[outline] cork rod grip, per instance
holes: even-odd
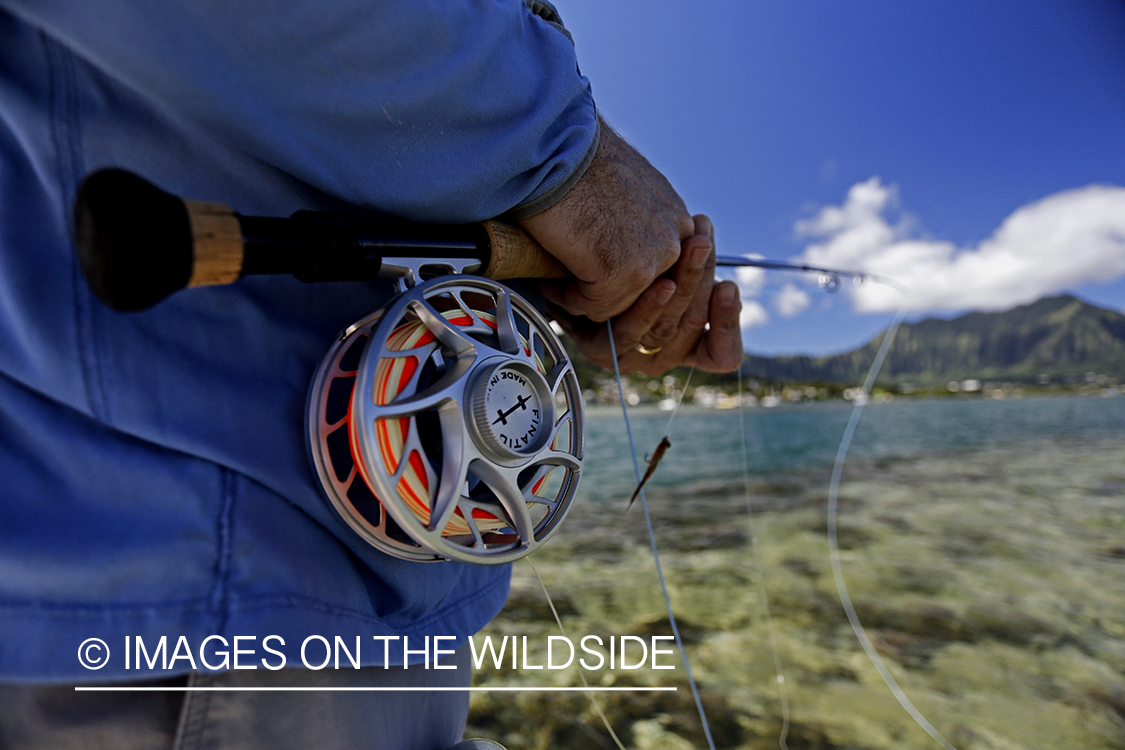
[[[192,272],[186,287],[231,284],[242,275],[245,250],[238,217],[234,211],[223,204],[184,199],[183,202],[188,215],[192,239]]]
[[[493,280],[500,280],[525,278],[560,279],[568,277],[570,273],[560,261],[551,255],[528,234],[521,228],[493,220],[482,222],[489,238],[491,249],[490,260],[482,275]]]

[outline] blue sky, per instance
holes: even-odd
[[[1125,4],[1117,0],[940,0],[815,1],[557,0],[557,7],[575,38],[582,71],[591,79],[596,100],[609,121],[670,178],[693,212],[708,213],[716,223],[720,253],[831,261],[901,278],[916,289],[910,317],[949,316],[971,309],[998,309],[1067,290],[1099,305],[1125,310]],[[827,295],[802,275],[745,276],[746,346],[755,353],[825,353],[852,348],[882,329],[890,319],[887,296],[863,291]]]

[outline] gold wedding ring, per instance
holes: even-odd
[[[662,347],[659,346],[650,348],[645,346],[639,342],[635,346],[636,350],[642,354],[651,356],[657,354],[661,351]]]

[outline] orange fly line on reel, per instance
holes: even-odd
[[[433,499],[419,452],[415,450],[410,452],[408,459],[410,466],[404,473],[396,488],[397,493],[422,523],[429,524]],[[415,356],[380,360],[376,369],[374,398],[379,405],[389,404],[406,389],[419,363]],[[393,474],[400,462],[410,425],[408,418],[381,419],[376,422],[376,433],[381,456],[387,471]],[[426,346],[435,340],[434,334],[418,320],[399,325],[387,339],[388,349],[402,351]],[[472,515],[481,531],[499,531],[506,523],[487,511],[478,508],[472,510]],[[472,533],[459,507],[442,532],[447,536]],[[474,320],[457,309],[441,313],[452,326],[470,326]],[[477,311],[480,320],[495,330],[495,317],[487,312]],[[357,460],[356,466],[370,489],[372,483],[365,473],[363,461]],[[549,475],[549,471],[530,490],[536,495]],[[352,433],[353,460],[357,459],[353,450],[358,441],[358,436]],[[530,355],[529,344],[521,338],[521,343],[526,354]],[[537,367],[543,372],[542,363],[537,361]],[[349,418],[349,425],[354,426],[357,422]]]

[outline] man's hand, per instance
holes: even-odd
[[[628,309],[657,278],[675,264],[680,255],[681,243],[694,233],[693,221],[682,200],[662,174],[602,121],[600,141],[594,159],[582,177],[555,206],[518,223],[574,274],[576,280],[563,286],[543,289],[549,300],[573,316],[581,316],[601,322]]]
[[[618,363],[624,372],[640,371],[655,375],[682,364],[692,364],[706,370],[720,372],[735,370],[742,362],[738,285],[728,281],[715,284],[714,229],[706,216],[690,217],[681,198],[662,175],[603,121],[600,142],[594,159],[582,178],[552,207],[519,223],[574,274],[574,281],[540,285],[555,318],[591,360],[607,369],[613,367],[606,326],[599,323],[613,316]]]
[[[737,285],[733,281],[714,282],[715,250],[713,226],[707,216],[694,216],[695,233],[684,241],[681,256],[668,278],[659,278],[641,294],[637,301],[614,320],[613,333],[619,368],[625,373],[637,371],[656,376],[678,365],[692,365],[711,372],[729,372],[741,365],[743,352],[739,322],[741,306]],[[570,315],[556,305],[550,305],[554,318],[592,362],[608,369],[613,369],[607,326]],[[651,352],[646,354],[637,349],[638,345]]]

